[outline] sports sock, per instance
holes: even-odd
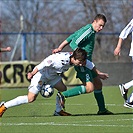
[[[105,111],[106,110],[105,105],[104,98],[102,92],[102,90],[94,90],[94,95],[98,105],[99,109],[99,111]]]
[[[124,88],[127,89],[128,89],[133,86],[133,80],[131,80],[131,81],[124,84]]]
[[[133,101],[133,92],[132,92],[129,97],[127,101],[128,103],[132,103]]]
[[[85,86],[81,85],[82,86],[77,86],[73,88],[63,92],[62,94],[66,97],[64,98],[76,96],[82,94],[86,93],[86,89]]]
[[[60,105],[58,96],[56,96],[56,112],[60,112],[62,109],[61,105]]]
[[[15,106],[22,104],[28,103],[28,96],[26,95],[22,96],[19,96],[5,103],[4,104],[5,107],[7,108]]]

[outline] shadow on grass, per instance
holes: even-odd
[[[61,117],[61,116],[47,115],[38,115],[24,116],[17,116],[13,115],[15,116],[4,116],[1,118],[10,118],[15,117],[13,118],[17,117],[16,118],[20,117],[18,118],[24,117],[22,118],[29,117],[29,118],[32,117],[30,118],[36,117],[34,118],[39,117]],[[92,114],[72,114],[71,117],[76,116],[100,116],[102,115]],[[133,115],[133,112],[126,112],[124,113],[116,113],[108,115],[108,116],[119,115]],[[105,115],[104,114],[104,116],[105,116]],[[63,117],[64,117],[64,116],[63,115]],[[68,116],[67,115],[67,117],[68,117]],[[69,117],[70,117],[70,116],[69,115]]]
[[[72,114],[72,116],[100,116],[102,115],[92,114]],[[120,113],[108,114],[111,115],[130,115],[131,114],[132,116],[133,112],[126,112],[124,113]]]

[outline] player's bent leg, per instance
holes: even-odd
[[[75,86],[75,87],[63,92],[62,93],[65,98],[71,97],[79,95],[84,94],[86,93],[86,89],[84,85],[80,85],[82,86]]]
[[[56,101],[56,103],[57,107],[56,105],[57,109],[59,106],[60,110],[61,108],[65,109],[65,98],[62,94],[61,92],[66,91],[67,88],[61,79],[60,81],[55,84],[54,87],[55,88],[58,90]],[[57,110],[59,110],[58,108]],[[59,104],[59,105],[58,106],[58,104]]]
[[[60,104],[60,100],[65,102],[64,103],[66,102],[64,101],[66,99],[62,98],[62,96],[61,96],[62,94],[60,92],[58,92],[57,96],[56,96],[56,110],[55,109],[54,116],[70,116],[71,114],[64,111],[62,105]],[[63,105],[65,109],[65,105]],[[60,98],[61,98],[61,99]]]
[[[57,93],[58,101],[63,110],[65,110],[65,99],[64,95],[60,92]]]
[[[0,117],[2,117],[3,113],[9,108],[14,106],[18,106],[19,105],[28,103],[32,102],[36,99],[37,95],[39,92],[39,90],[34,88],[35,87],[29,87],[29,91],[28,95],[20,96],[17,97],[11,100],[4,103],[0,106]]]
[[[58,81],[54,86],[54,88],[58,90],[60,92],[66,91],[67,89],[66,85],[64,84],[62,80]]]
[[[30,103],[36,100],[37,97],[39,92],[41,91],[39,89],[41,89],[40,87],[38,90],[37,86],[36,85],[34,86],[35,85],[31,86],[31,84],[28,88],[29,91],[27,97],[28,95],[28,103]]]
[[[86,89],[85,86],[81,85],[82,86],[77,86],[73,88],[63,92],[62,93],[60,92],[57,93],[56,104],[56,112],[58,112],[63,109],[64,111],[65,109],[65,102],[66,98],[76,96],[81,94],[85,94],[86,93]]]
[[[86,82],[85,89],[86,87],[86,93],[90,93],[94,91],[94,87],[93,83],[89,81],[90,82]]]
[[[102,87],[102,81],[101,80],[98,76],[94,78],[93,81],[93,82],[95,89],[100,89],[101,91]]]
[[[104,97],[102,91],[102,83],[99,77],[95,77],[97,78],[94,78],[94,87],[95,85],[94,95],[98,105],[99,109],[98,113],[96,114],[101,115],[107,115],[114,114],[105,108],[105,104]]]
[[[54,86],[54,88],[58,90],[60,92],[57,93],[56,100],[56,109],[54,113],[55,116],[60,116],[62,113],[64,109],[65,111],[65,98],[62,94],[61,92],[68,90],[67,89],[67,88],[63,82],[62,80],[58,81]]]
[[[15,106],[17,106],[23,104],[30,103],[28,102],[33,102],[36,98],[39,91],[33,87],[29,88],[29,91],[32,91],[27,94],[29,95],[19,96],[11,100],[4,103],[0,106],[0,117],[2,117],[3,113],[9,108]],[[33,93],[34,91],[35,93],[36,94]]]
[[[36,100],[37,96],[38,95],[31,92],[28,92],[28,103],[30,103]]]
[[[2,117],[3,113],[9,108],[15,106],[17,106],[23,104],[28,103],[28,96],[26,95],[22,96],[19,96],[11,100],[4,103],[0,106],[0,117]]]

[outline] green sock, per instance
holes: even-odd
[[[63,92],[62,94],[66,97],[64,98],[76,96],[82,94],[86,93],[86,89],[85,86],[81,85],[82,86],[77,86],[73,88]]]
[[[102,90],[95,90],[94,93],[95,98],[97,102],[99,109],[99,111],[105,111],[106,108],[105,107],[104,96],[103,98]]]

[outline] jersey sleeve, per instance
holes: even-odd
[[[86,60],[86,67],[91,70],[93,69],[95,65],[94,64],[94,63],[88,60]]]
[[[76,35],[77,35],[77,31],[72,34],[66,39],[69,44]]]
[[[68,43],[69,43],[71,48],[73,49],[71,50],[74,50],[78,48],[78,44],[76,43],[75,39],[78,34],[78,33],[80,30],[79,28],[79,30],[75,32],[66,39]],[[70,42],[73,41],[72,43]]]
[[[49,56],[45,59],[39,64],[35,67],[39,70],[40,70],[44,68],[44,67],[51,66],[53,63],[53,59],[56,58],[52,56],[54,56],[54,54],[50,56]]]
[[[127,37],[133,30],[133,18],[129,23],[122,31],[120,34],[119,38],[122,38],[123,40],[127,38]]]
[[[76,50],[78,47],[78,46],[74,40],[71,44],[72,39],[73,41],[77,34],[77,32],[76,32],[71,35],[66,39],[72,49],[72,50]]]

